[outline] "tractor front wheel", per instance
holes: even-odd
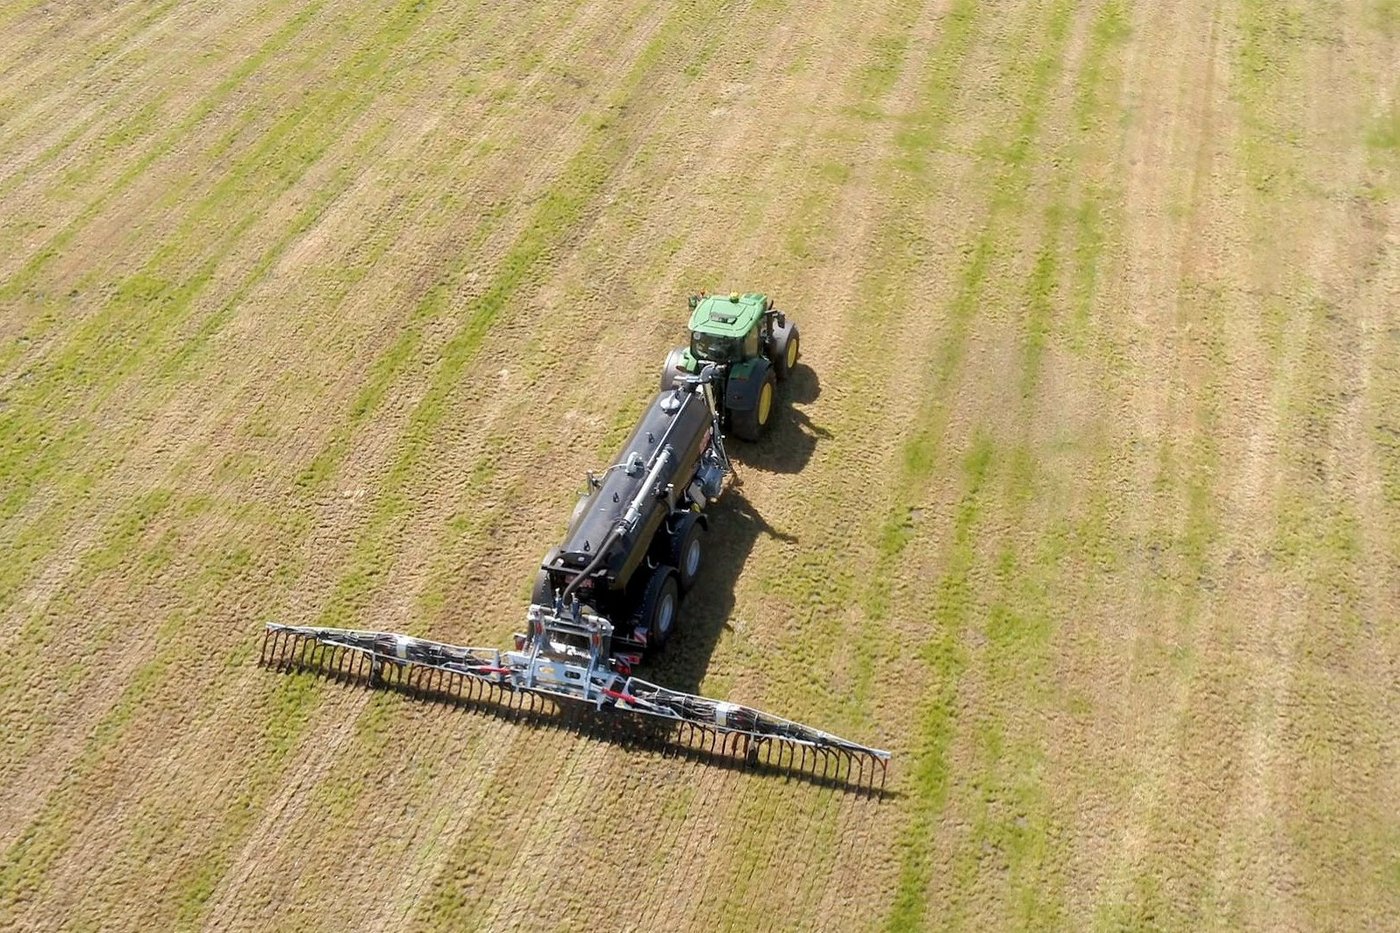
[[[789,321],[774,331],[772,363],[779,382],[788,379],[795,368],[800,355],[800,336],[796,324]]]
[[[760,440],[774,419],[776,404],[776,376],[770,368],[759,391],[755,404],[751,409],[731,412],[731,421],[736,435],[743,440],[752,442]]]

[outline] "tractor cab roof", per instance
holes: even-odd
[[[766,296],[760,293],[734,294],[726,296],[709,296],[700,300],[693,310],[689,323],[690,331],[719,336],[741,337],[747,334],[765,310]]]

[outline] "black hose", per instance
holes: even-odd
[[[609,549],[623,530],[623,525],[619,522],[602,541],[592,561],[581,571],[574,578],[565,588],[560,595],[560,605],[567,605],[568,598],[582,581],[593,572],[606,557]]]
[[[594,557],[584,569],[577,574],[561,593],[559,599],[562,606],[567,605],[569,598],[584,579],[590,575],[606,557],[611,546],[625,529],[625,521],[619,520],[600,544]],[[680,413],[693,397],[694,392],[688,392],[683,395],[680,407],[674,414],[670,423],[656,447],[658,457],[666,450],[667,442],[680,419]]]

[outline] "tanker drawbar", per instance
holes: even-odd
[[[635,665],[664,647],[681,622],[681,599],[695,582],[704,556],[705,511],[720,497],[733,468],[723,442],[724,411],[717,389],[726,379],[726,364],[705,361],[696,372],[668,369],[663,385],[608,468],[589,480],[562,542],[543,557],[521,632],[512,650],[461,647],[393,633],[267,624],[261,654],[262,665],[285,671],[309,671],[514,715],[549,724],[587,727],[592,734],[633,739],[741,766],[798,773],[835,786],[883,792],[890,753],[745,706],[671,690],[632,676]],[[751,304],[754,332],[780,318],[756,295]],[[796,363],[795,343],[779,346],[789,366]]]

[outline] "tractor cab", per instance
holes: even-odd
[[[768,323],[772,302],[759,294],[740,295],[734,292],[727,297],[713,296],[706,297],[694,296],[690,299],[692,311],[689,326],[691,332],[690,359],[693,363],[735,364],[758,356],[762,337],[760,333]]]
[[[757,441],[767,429],[773,412],[777,383],[786,379],[798,360],[799,340],[796,326],[774,307],[774,300],[760,293],[732,293],[726,295],[698,295],[690,297],[689,346],[672,350],[664,365],[661,383],[663,391],[670,389],[679,377],[696,374],[708,363],[717,367],[716,395],[722,401],[721,416],[726,428],[746,440]]]

